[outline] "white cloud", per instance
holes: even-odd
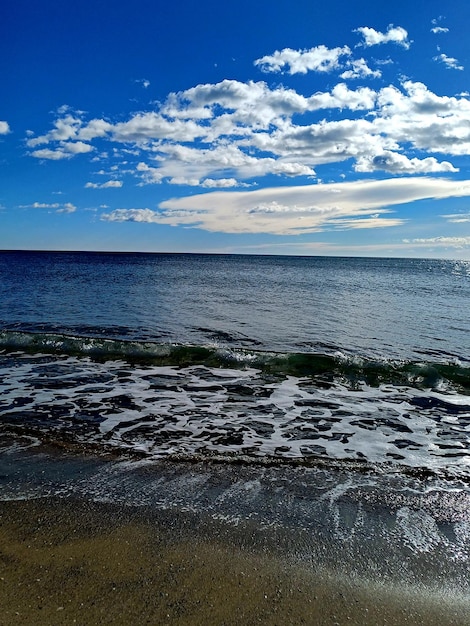
[[[441,63],[445,65],[447,69],[465,70],[464,68],[459,62],[456,58],[450,57],[443,53],[434,57],[433,56],[433,60]]]
[[[97,138],[102,137],[106,137],[109,132],[113,130],[113,125],[105,120],[99,119],[91,119],[85,126],[81,126],[77,131],[77,137],[82,140],[88,141]]]
[[[116,124],[111,129],[113,139],[119,142],[134,143],[138,145],[145,144],[151,140],[160,139],[178,141],[191,141],[206,135],[206,130],[191,120],[169,120],[160,114],[154,112],[138,113],[128,121]]]
[[[449,247],[456,248],[460,248],[470,246],[470,237],[449,237],[439,236],[441,237],[426,238],[404,239],[403,242],[406,243],[435,246]]]
[[[364,218],[342,219],[334,219],[329,222],[329,226],[331,226],[341,230],[362,229],[373,229],[404,225],[405,220],[398,218],[384,218],[376,216],[370,216]]]
[[[57,213],[72,213],[76,211],[76,206],[71,203],[67,203],[57,210]]]
[[[450,214],[442,215],[441,217],[445,218],[448,222],[453,223],[470,223],[470,212],[466,213]]]
[[[368,227],[396,226],[403,221],[397,218],[384,218],[379,215],[388,211],[389,207],[424,199],[470,196],[470,181],[452,181],[436,178],[415,178],[363,181],[303,186],[270,188],[248,191],[214,192],[173,199],[160,203],[158,211],[152,212],[151,221],[165,224],[197,227],[208,231],[232,233],[269,233],[281,235],[317,232],[329,226],[335,227],[352,228],[357,227]],[[342,223],[337,220],[348,220]]]
[[[152,167],[141,161],[137,166],[137,171],[142,173],[143,180],[148,183],[160,183],[164,180],[173,184],[183,184],[198,185],[202,179],[211,178],[210,174],[235,172],[240,179],[248,179],[269,174],[292,176],[315,176],[315,171],[309,166],[295,160],[255,157],[248,154],[235,145],[221,145],[211,149],[194,148],[178,145],[169,145],[160,147],[160,153],[155,160],[157,167]]]
[[[338,47],[330,49],[324,45],[320,45],[307,50],[294,50],[290,48],[286,48],[281,51],[275,51],[272,55],[268,55],[256,60],[254,64],[259,67],[264,72],[278,72],[287,67],[290,75],[299,73],[304,74],[309,71],[324,72],[330,72],[340,66],[340,57],[351,56],[351,51],[348,46]]]
[[[9,125],[6,121],[0,121],[0,135],[5,134],[11,133]]]
[[[272,174],[295,176],[315,176],[315,165],[356,159],[356,171],[384,171],[402,173],[457,172],[450,162],[430,156],[422,159],[410,158],[401,153],[400,144],[412,144],[415,149],[452,154],[467,154],[470,150],[470,136],[467,121],[470,110],[469,100],[436,96],[421,83],[405,82],[402,91],[396,87],[386,87],[377,92],[368,88],[350,89],[343,83],[336,84],[330,92],[320,92],[306,97],[284,88],[269,89],[265,83],[241,83],[237,81],[223,81],[214,85],[201,85],[170,97],[173,114],[182,111],[182,118],[166,119],[167,126],[178,125],[191,122],[184,146],[175,138],[175,134],[152,142],[155,129],[153,123],[142,127],[143,114],[124,123],[125,133],[111,129],[111,137],[147,143],[150,162],[139,162],[137,171],[147,183],[170,182],[174,184],[208,185],[205,180],[233,179],[239,180]],[[305,114],[323,109],[333,108],[356,111],[365,111],[365,115],[356,119],[324,120],[310,125],[292,124],[292,114]],[[202,107],[206,110],[203,126],[189,119],[193,107],[200,113]],[[145,118],[149,121],[163,118],[159,115]]]
[[[71,158],[72,154],[71,153],[67,153],[60,149],[53,150],[48,148],[43,148],[45,149],[36,150],[31,153],[31,156],[41,159],[56,160]]]
[[[435,34],[438,34],[445,33],[449,32],[449,28],[436,26],[432,28],[431,27],[431,32]]]
[[[362,45],[368,47],[391,42],[402,46],[407,49],[409,48],[411,43],[408,39],[408,33],[403,27],[394,27],[393,25],[389,25],[386,33],[382,33],[370,27],[363,27],[357,28],[354,32],[360,33],[364,39]]]
[[[94,150],[94,147],[81,141],[74,142],[60,142],[58,147],[55,149],[45,148],[34,151],[30,153],[33,157],[41,159],[55,160],[68,159],[76,155],[90,152]]]
[[[101,189],[108,188],[120,188],[123,186],[123,182],[118,180],[110,180],[106,182],[101,184],[100,184],[89,182],[85,183],[85,188]]]
[[[228,188],[233,187],[240,186],[240,184],[236,179],[232,178],[228,178],[214,179],[208,178],[202,181],[201,186],[207,188]]]
[[[143,88],[147,89],[150,85],[151,84],[149,80],[145,79],[137,79],[135,82],[142,85]]]
[[[344,162],[348,171],[365,172],[381,171],[399,175],[454,173],[459,170],[451,163],[451,156],[470,155],[470,101],[465,97],[437,96],[422,83],[406,80],[399,86],[390,85],[375,90],[365,86],[351,90],[345,82],[333,83],[329,90],[302,94],[283,86],[270,87],[266,82],[224,80],[214,84],[201,84],[181,92],[170,94],[164,103],[155,105],[155,111],[141,111],[118,123],[96,118],[86,121],[84,114],[64,106],[50,131],[38,137],[28,137],[26,142],[35,158],[54,160],[66,159],[94,150],[102,155],[102,141],[114,144],[106,154],[108,158],[121,158],[119,165],[108,166],[106,175],[110,178],[131,174],[140,180],[139,185],[165,183],[211,189],[247,186],[247,182],[269,175],[285,177],[316,177],[319,166]],[[370,68],[365,59],[352,59],[350,49],[318,47],[307,51],[285,50],[257,61],[274,69],[285,67],[298,72],[321,66],[325,69],[341,61],[344,78],[373,77],[377,71]],[[364,27],[361,31],[368,42],[407,41],[406,30],[392,27],[384,34]],[[88,188],[103,188],[107,184],[88,183]]]
[[[460,171],[447,161],[439,162],[433,157],[428,157],[423,159],[413,158],[409,159],[406,155],[389,151],[385,151],[379,155],[360,157],[358,158],[354,169],[359,172],[371,172],[379,170],[397,174],[413,174],[428,173],[451,172],[456,172]]]
[[[68,113],[64,116],[66,117],[56,119],[54,123],[54,127],[50,132],[38,137],[33,137],[27,140],[26,144],[30,147],[35,147],[39,145],[48,143],[52,141],[67,141],[76,138],[78,131],[82,124],[82,120]],[[63,113],[66,112],[61,109]]]
[[[94,150],[93,146],[92,146],[81,141],[72,142],[62,143],[61,146],[62,150],[69,153],[73,155],[76,154],[81,154],[90,152]]]
[[[456,155],[470,154],[470,126],[468,122],[470,111],[470,102],[465,98],[438,96],[428,90],[426,86],[421,83],[406,81],[403,86],[404,92],[394,87],[389,87],[382,89],[377,98],[378,106],[378,113],[374,125],[376,132],[380,132],[384,135],[394,139],[396,143],[410,144],[417,149],[436,153]]]
[[[251,144],[262,150],[271,152],[281,158],[288,158],[314,166],[321,164],[344,161],[351,158],[356,158],[370,151],[375,155],[386,147],[391,149],[396,147],[395,142],[391,142],[377,132],[372,121],[361,119],[354,120],[344,119],[344,120],[328,122],[324,120],[318,123],[307,126],[298,126],[290,125],[269,133],[259,133],[251,139]]]
[[[95,149],[89,142],[100,139],[126,144],[126,159],[138,157],[139,161],[130,162],[125,171],[140,177],[144,183],[168,183],[213,188],[240,185],[240,181],[268,175],[314,177],[316,166],[353,159],[354,170],[368,172],[380,170],[400,174],[451,172],[458,171],[448,160],[425,154],[419,159],[406,154],[410,146],[417,151],[454,155],[470,155],[470,103],[467,98],[437,96],[421,83],[405,81],[401,88],[389,86],[376,91],[365,87],[352,90],[342,81],[328,91],[305,96],[283,87],[269,88],[266,83],[226,80],[216,84],[205,84],[171,95],[158,111],[134,114],[129,120],[115,124],[97,118],[88,122],[67,109],[63,120],[56,120],[52,131],[42,136],[28,139],[29,145],[50,144],[31,153],[33,157],[53,160],[66,159]],[[331,109],[342,112],[340,119],[305,123],[311,113]],[[114,156],[121,156],[122,149],[113,148]]]
[[[117,209],[107,214],[102,214],[100,219],[104,221],[117,222],[138,222],[149,223],[157,221],[155,217],[157,213],[149,209]]]
[[[35,202],[30,205],[21,205],[20,208],[46,209],[53,209],[57,213],[72,213],[76,211],[77,207],[73,204],[69,202],[67,203],[47,203]]]
[[[382,72],[379,70],[373,70],[368,66],[366,61],[362,58],[350,61],[348,65],[350,65],[352,69],[345,70],[340,76],[341,78],[346,79],[373,78],[379,78],[382,76]]]

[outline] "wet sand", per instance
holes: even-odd
[[[257,550],[238,538],[222,533],[218,536],[216,526],[207,533],[201,533],[201,519],[197,525],[186,513],[156,512],[147,509],[55,498],[0,502],[0,624],[44,625],[79,624],[88,626],[96,624],[252,625],[319,624],[391,625],[418,624],[429,626],[468,625],[468,607],[449,596],[388,587],[329,575],[305,564],[295,563],[269,550]]]

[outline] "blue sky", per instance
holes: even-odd
[[[167,3],[145,0],[131,2],[6,0],[3,4],[0,37],[2,96],[0,100],[0,249],[53,249],[441,257],[470,259],[470,42],[467,35],[470,22],[470,4],[459,0],[398,0],[386,6],[372,1],[240,0],[233,4],[204,0]]]

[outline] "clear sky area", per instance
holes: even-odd
[[[398,0],[386,3],[367,0],[261,0],[164,2],[155,0],[73,0],[3,0],[0,24],[0,249],[92,250],[424,257],[470,259],[470,3],[460,0]]]

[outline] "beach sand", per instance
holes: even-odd
[[[418,624],[426,625],[469,624],[464,608],[449,597],[386,586],[333,576],[301,563],[296,563],[266,549],[257,550],[234,535],[233,541],[227,533],[218,536],[215,526],[205,537],[200,519],[198,524],[183,512],[160,512],[143,508],[56,498],[0,502],[0,624],[44,625],[79,624],[88,626],[96,624],[252,625],[349,624],[363,625]]]

